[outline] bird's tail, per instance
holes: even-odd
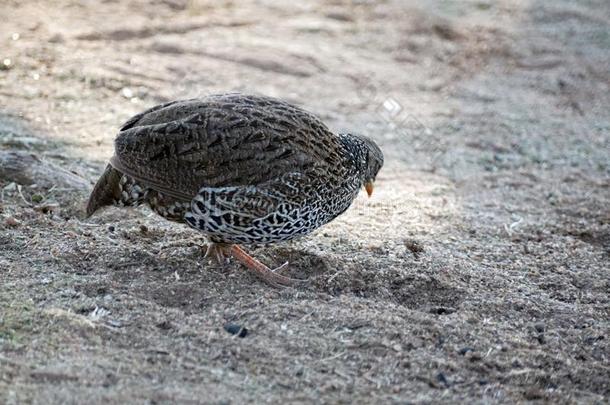
[[[124,174],[109,164],[100,178],[97,182],[89,198],[86,209],[86,215],[89,217],[100,208],[108,205],[129,206],[137,206],[148,200],[149,189],[139,184],[136,180],[129,176]]]
[[[121,199],[121,184],[120,184],[123,174],[108,164],[104,172],[95,185],[87,203],[86,210],[86,216],[89,217],[100,208],[108,205],[112,205],[117,201]]]

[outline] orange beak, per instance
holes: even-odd
[[[370,180],[369,182],[365,183],[365,189],[369,197],[372,195],[373,191],[373,184]]]

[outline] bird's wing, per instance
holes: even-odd
[[[261,184],[289,172],[305,172],[317,166],[336,165],[341,161],[338,138],[316,117],[294,106],[265,97],[230,94],[171,103],[153,108],[129,120],[115,140],[115,156],[110,160],[114,167],[154,189],[184,201],[190,201],[202,187],[226,187]]]

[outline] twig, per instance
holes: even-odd
[[[17,185],[17,189],[19,194],[24,202],[29,206],[32,207],[33,205],[32,203],[27,201],[22,192],[22,185]]]

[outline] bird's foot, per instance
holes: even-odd
[[[231,245],[227,244],[210,242],[207,247],[204,258],[214,258],[218,263],[222,265],[227,263],[228,259],[231,254]]]
[[[269,284],[276,287],[293,286],[304,284],[306,280],[295,279],[281,275],[279,272],[288,266],[288,261],[275,269],[271,269],[256,259],[251,256],[238,245],[234,245],[219,243],[211,243],[207,248],[206,253],[204,257],[214,257],[221,264],[226,263],[229,255],[231,255],[259,277]]]

